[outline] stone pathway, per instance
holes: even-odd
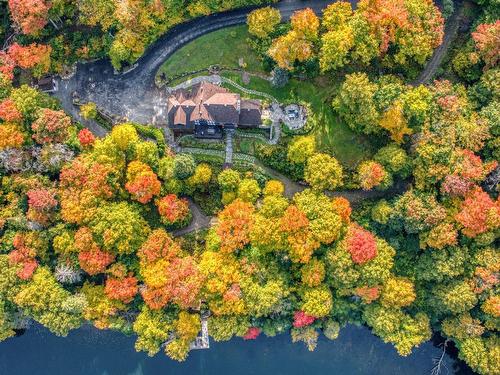
[[[229,168],[232,166],[233,158],[233,130],[226,130],[226,139],[225,160],[225,168]]]

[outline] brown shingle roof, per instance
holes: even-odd
[[[232,93],[226,89],[207,82],[202,82],[193,86],[189,90],[181,89],[174,92],[167,100],[167,112],[170,125],[189,125],[190,122],[198,120],[205,120],[223,123],[253,125],[260,125],[260,118],[261,108],[260,101],[255,100],[251,101],[242,100],[239,94]],[[240,105],[242,110],[240,115]]]

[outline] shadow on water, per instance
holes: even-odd
[[[238,339],[223,343],[211,342],[211,350],[192,351],[186,362],[178,363],[170,360],[161,353],[152,358],[134,351],[134,337],[128,337],[114,331],[102,331],[86,326],[71,333],[65,338],[56,337],[42,327],[34,326],[23,335],[0,344],[0,375],[154,375],[158,374],[179,375],[203,374],[208,375],[268,375],[303,375],[335,374],[398,375],[429,374],[433,365],[432,359],[441,355],[441,350],[438,346],[443,340],[437,336],[432,341],[422,345],[407,357],[400,357],[390,344],[386,344],[362,327],[348,326],[342,330],[338,339],[333,342],[321,337],[317,349],[311,353],[301,344],[292,344],[289,335],[284,335],[274,338],[260,338],[254,341],[245,341]],[[473,374],[462,362],[456,359],[456,351],[450,343],[447,352],[453,354],[445,356],[446,368],[441,374]]]

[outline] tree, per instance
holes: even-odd
[[[15,103],[10,99],[8,98],[0,102],[0,119],[1,119],[6,122],[10,122],[17,123],[21,121],[22,119],[22,115],[16,107]]]
[[[218,216],[218,223],[215,231],[220,239],[220,250],[225,253],[231,253],[238,249],[242,249],[245,245],[249,243],[250,239],[249,235],[253,224],[253,218],[254,208],[251,204],[237,199],[223,209]]]
[[[306,264],[301,268],[301,279],[302,283],[309,287],[315,287],[321,284],[325,277],[325,266],[323,261],[313,258]]]
[[[147,352],[148,356],[153,356],[159,352],[161,346],[167,339],[172,328],[172,324],[163,310],[153,310],[145,306],[143,306],[133,325],[133,329],[137,336],[135,347],[137,351],[143,351]]]
[[[306,290],[303,297],[303,304],[301,305],[301,309],[305,314],[319,318],[329,315],[333,306],[332,294],[328,287],[324,286],[323,287],[319,287],[307,289]]]
[[[137,278],[131,275],[121,278],[111,277],[107,278],[105,286],[105,293],[109,298],[114,299],[121,301],[126,304],[132,302],[133,298],[134,298],[138,291]]]
[[[96,118],[98,113],[97,110],[97,106],[94,102],[89,102],[80,106],[80,112],[83,118],[87,120],[90,119],[94,119]]]
[[[333,157],[326,154],[318,153],[308,158],[305,172],[305,180],[316,190],[333,190],[342,184],[343,173],[342,168],[338,161]]]
[[[281,20],[281,15],[278,9],[270,7],[265,7],[253,11],[248,15],[247,22],[249,29],[249,33],[263,39],[268,37],[270,33],[272,33]]]
[[[91,230],[86,227],[82,227],[74,234],[74,246],[78,253],[78,260],[81,268],[90,275],[95,275],[104,272],[109,265],[114,262],[115,258],[114,255],[108,252],[102,251],[94,239]]]
[[[128,165],[127,174],[127,182],[125,187],[135,200],[143,204],[150,202],[154,197],[159,195],[161,187],[161,184],[156,175],[148,165],[138,161],[133,161]]]
[[[48,18],[48,12],[51,5],[44,0],[10,0],[8,1],[11,16],[15,24],[21,29],[24,34],[35,35],[47,24]]]
[[[12,148],[19,148],[23,145],[25,141],[25,137],[23,133],[16,124],[5,123],[0,125],[0,150]]]
[[[31,127],[33,131],[33,139],[40,144],[49,143],[62,143],[66,141],[69,135],[69,129],[71,125],[71,119],[62,111],[56,111],[43,107],[37,120],[32,123]]]
[[[82,24],[92,26],[100,25],[103,31],[107,31],[116,21],[114,16],[116,5],[113,0],[82,0],[77,3],[79,14],[79,20]]]
[[[345,80],[336,99],[333,102],[334,109],[336,109],[341,117],[345,120],[350,128],[358,132],[368,134],[376,133],[380,132],[380,127],[376,125],[378,120],[378,115],[374,101],[374,95],[377,89],[377,85],[369,81],[368,76],[364,73],[353,73],[346,76]]]
[[[194,174],[196,166],[194,158],[188,154],[180,154],[175,156],[174,163],[174,173],[175,177],[181,180],[186,179]]]
[[[468,237],[474,238],[478,235],[490,230],[494,230],[500,227],[500,203],[497,199],[496,203],[491,199],[487,193],[478,188],[477,188],[468,193],[462,205],[461,209],[455,217],[458,222],[463,226],[462,233]]]
[[[91,131],[86,128],[79,130],[78,137],[78,139],[82,147],[88,147],[92,145],[95,141],[95,137]]]
[[[302,164],[306,162],[308,158],[312,156],[316,150],[316,146],[314,137],[310,136],[302,136],[304,137],[299,137],[289,144],[288,149],[287,158],[293,163],[297,163]]]
[[[388,308],[393,307],[399,308],[408,306],[414,301],[416,297],[414,284],[410,280],[403,278],[391,278],[386,281],[383,287],[380,301],[382,305]]]
[[[288,33],[274,40],[273,43],[268,52],[269,56],[274,59],[281,69],[289,70],[293,70],[293,67],[296,61],[303,62],[307,60],[313,56],[313,46],[312,42],[307,40],[300,34],[293,30]]]
[[[500,20],[496,20],[496,23],[486,24],[486,23],[478,25],[476,31],[471,34],[473,39],[475,43],[476,48],[479,52],[483,60],[486,64],[486,68],[494,67],[498,64],[500,53],[500,41],[498,36],[500,33]]]
[[[375,187],[378,187],[384,184],[390,176],[386,171],[382,165],[374,161],[365,161],[360,164],[357,169],[357,175],[358,181],[360,185],[363,190],[370,190]]]
[[[156,201],[156,205],[160,214],[162,220],[165,224],[170,225],[181,225],[185,223],[190,217],[190,212],[188,202],[186,199],[180,199],[174,194],[169,194],[164,197]]]
[[[263,192],[264,196],[268,197],[269,196],[282,196],[285,190],[284,184],[281,181],[277,180],[271,180],[267,181],[263,190]]]
[[[272,86],[276,88],[282,88],[286,86],[289,80],[289,75],[288,71],[279,67],[275,67],[271,73],[271,77],[270,81]]]
[[[42,225],[48,225],[51,219],[53,219],[55,209],[58,204],[58,202],[55,196],[55,191],[47,189],[32,189],[27,192],[28,202],[28,206],[27,219],[37,222]]]
[[[337,28],[342,27],[349,21],[353,14],[352,7],[350,3],[345,1],[339,1],[329,5],[325,8],[323,12],[322,24],[328,31],[339,29]]]
[[[227,191],[235,191],[238,187],[241,181],[241,177],[238,171],[236,171],[232,169],[225,169],[218,175],[217,180],[222,190]]]
[[[349,53],[355,44],[354,35],[353,30],[348,26],[330,31],[324,34],[321,39],[322,43],[320,58],[320,67],[322,72],[325,72],[341,68],[349,62]]]
[[[429,318],[424,313],[419,313],[414,316],[403,313],[400,309],[386,308],[376,303],[372,303],[366,307],[363,313],[363,317],[368,325],[372,328],[373,332],[384,340],[384,342],[391,342],[395,347],[400,355],[405,356],[409,355],[413,348],[430,339],[432,332],[430,326]]]
[[[258,182],[254,179],[248,178],[244,178],[241,182],[238,188],[238,198],[245,202],[255,203],[261,192]]]
[[[293,30],[306,39],[313,41],[317,39],[319,31],[320,23],[319,19],[311,8],[307,8],[302,10],[297,11],[292,15],[291,20],[291,25]]]
[[[122,151],[126,151],[133,146],[139,141],[139,137],[135,128],[132,124],[121,124],[113,127],[112,132],[111,130],[110,136],[112,140],[118,147]]]
[[[33,75],[36,77],[40,77],[49,71],[51,62],[50,57],[52,50],[51,46],[33,43],[27,46],[22,46],[14,42],[9,48],[8,52],[18,66],[24,69],[32,69]]]
[[[403,110],[401,104],[396,101],[383,115],[380,120],[379,123],[381,127],[389,132],[391,139],[397,143],[397,144],[401,144],[405,135],[412,135],[412,130],[408,126],[407,122],[403,114]]]
[[[409,172],[410,165],[410,161],[408,156],[404,150],[396,144],[393,143],[381,148],[380,148],[374,156],[374,160],[379,163],[383,165],[384,169],[389,173],[398,175],[402,177],[406,177]]]
[[[367,262],[377,256],[377,249],[375,237],[368,231],[354,223],[349,226],[348,231],[346,237],[346,242],[347,250],[351,255],[352,261],[357,264],[362,264]]]
[[[499,340],[497,334],[486,338],[480,337],[476,337],[465,339],[459,343],[460,350],[459,351],[459,357],[464,360],[471,366],[473,370],[481,374],[492,374],[500,372],[500,367],[498,363],[499,348]]]
[[[204,189],[210,182],[212,178],[212,171],[211,167],[207,164],[202,163],[196,166],[195,172],[192,176],[188,178],[187,183],[192,186],[197,188]]]
[[[108,203],[101,206],[97,209],[95,215],[90,223],[90,226],[98,244],[102,246],[104,250],[116,254],[131,254],[136,252],[147,237],[150,230],[146,222],[135,207],[125,202],[118,203]]]
[[[14,302],[27,314],[46,327],[55,334],[61,336],[66,336],[70,330],[80,326],[82,322],[82,309],[68,309],[67,307],[74,297],[60,286],[48,268],[40,266],[33,276],[32,281],[22,286],[14,298]]]
[[[316,317],[312,316],[309,315],[302,311],[296,311],[294,314],[294,319],[293,326],[296,328],[301,328],[309,325],[313,323],[316,319]]]
[[[439,285],[433,292],[433,297],[436,299],[433,302],[438,310],[446,313],[459,314],[470,310],[477,304],[477,298],[472,289],[470,283],[465,280],[456,280],[448,283]]]

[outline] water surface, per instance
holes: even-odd
[[[171,360],[161,353],[152,358],[134,351],[134,338],[125,336],[117,332],[96,330],[89,325],[72,332],[65,338],[56,337],[40,326],[34,326],[22,336],[0,343],[0,375],[189,375],[193,374],[214,375],[351,375],[406,375],[429,374],[433,364],[432,359],[440,355],[441,351],[430,342],[423,344],[408,357],[400,357],[391,345],[385,344],[363,327],[348,326],[341,330],[339,338],[333,342],[320,337],[317,349],[311,354],[302,343],[292,344],[289,334],[273,338],[262,337],[254,341],[245,341],[238,339],[223,343],[211,342],[211,349],[207,350],[192,351],[186,362],[180,363]],[[453,358],[446,356],[447,370],[441,374],[459,374],[470,373],[458,369],[458,364]]]

